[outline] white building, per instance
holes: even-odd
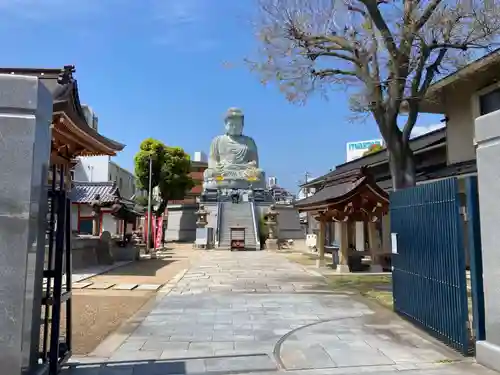
[[[136,180],[134,174],[113,162],[109,156],[94,156],[92,157],[80,157],[78,164],[74,167],[73,174],[73,180],[80,182],[115,182],[123,198],[130,199],[136,192]]]
[[[207,163],[208,159],[206,154],[204,152],[200,151],[196,151],[195,153],[194,151],[194,156],[192,160],[192,161],[196,162],[200,162]]]

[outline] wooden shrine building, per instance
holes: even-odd
[[[388,195],[392,188],[392,181],[386,149],[379,151],[340,165],[324,175],[309,181],[300,187],[309,191],[315,191],[314,195],[296,202],[295,205],[300,212],[307,212],[306,223],[308,233],[317,235],[317,247],[321,255],[326,242],[326,251],[330,252],[333,243],[340,248],[345,234],[342,230],[340,223],[347,221],[347,246],[372,257],[372,269],[389,271],[391,260],[391,244],[390,215],[388,215]],[[409,140],[414,156],[417,179],[417,185],[452,177],[458,177],[461,189],[465,189],[463,177],[476,174],[476,160],[448,165],[447,159],[446,128],[442,128]],[[375,208],[374,215],[369,212]],[[339,251],[341,257],[343,252]]]
[[[319,223],[318,243],[319,257],[320,264],[324,262],[326,228],[328,223],[335,222],[339,233],[339,255],[337,268],[341,272],[349,272],[348,263],[351,247],[351,241],[350,224],[357,222],[368,222],[370,256],[372,260],[372,265],[378,265],[381,241],[376,225],[388,211],[389,203],[388,194],[376,184],[373,178],[368,172],[366,168],[362,167],[325,179],[322,185],[314,195],[296,202],[295,207],[301,212],[310,212]]]

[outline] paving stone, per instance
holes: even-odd
[[[257,355],[255,356],[228,357],[212,358],[206,359],[205,362],[206,368],[208,372],[214,371],[229,372],[241,372],[246,371],[251,372],[276,370],[276,364],[266,355]]]
[[[156,291],[162,287],[162,285],[160,284],[139,284],[135,290],[150,291]]]
[[[430,354],[435,347],[409,330],[401,323],[380,324],[376,326],[367,323],[373,311],[368,307],[346,295],[322,294],[309,294],[309,288],[325,288],[326,282],[319,274],[315,275],[271,252],[205,252],[200,255],[199,263],[186,272],[176,284],[168,283],[171,291],[160,299],[149,315],[114,354],[114,358],[128,358],[150,359],[154,355],[162,360],[177,359],[172,362],[183,362],[187,368],[190,361],[196,361],[196,374],[211,373],[221,375],[230,372],[272,371],[276,368],[271,356],[258,356],[265,353],[271,354],[278,340],[295,328],[299,330],[284,339],[279,354],[287,370],[293,375],[295,370],[304,369],[301,375],[333,375],[356,374],[379,370],[381,375],[407,367],[408,375],[430,360],[443,356]],[[395,335],[405,342],[404,346],[394,339]],[[142,367],[142,372],[133,375],[145,373],[146,367]],[[148,354],[136,355],[135,351]],[[140,350],[135,348],[142,342]]]
[[[94,283],[90,282],[75,282],[77,283],[72,283],[72,288],[75,289],[84,289],[84,288],[88,287]]]
[[[112,283],[92,283],[92,284],[86,287],[86,289],[87,289],[106,290],[111,288],[116,284]]]
[[[125,283],[123,284],[118,284],[113,287],[113,289],[118,290],[132,290],[137,287],[138,284],[129,284]]]
[[[187,350],[189,346],[189,342],[183,342],[175,341],[177,342],[159,340],[155,339],[147,340],[141,348],[141,350],[158,350],[162,351],[183,350]]]
[[[380,352],[374,349],[366,350],[351,349],[337,350],[329,350],[325,349],[332,360],[336,363],[338,367],[349,367],[354,366],[358,367],[363,366],[392,365],[396,363],[384,355]]]

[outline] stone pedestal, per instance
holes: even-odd
[[[475,119],[475,133],[477,144],[477,162],[481,231],[483,274],[485,309],[485,326],[486,340],[476,342],[476,359],[478,363],[500,372],[500,303],[500,290],[497,286],[500,278],[500,258],[498,254],[499,235],[498,224],[500,220],[498,193],[500,189],[500,170],[498,166],[500,159],[500,129],[499,125],[500,119],[500,110]]]
[[[47,217],[47,191],[48,165],[51,147],[52,96],[45,86],[35,77],[28,77],[9,75],[0,75],[0,321],[0,361],[2,374],[16,375],[36,369],[39,349],[42,283],[45,243],[45,232]]]
[[[268,238],[266,241],[266,249],[271,250],[279,250],[279,241],[277,231],[278,227],[278,223],[277,218],[279,214],[274,205],[270,205],[266,213],[266,219],[265,223],[267,227],[268,233]]]
[[[279,240],[277,239],[272,239],[268,238],[265,243],[266,249],[271,250],[278,250],[279,248]]]

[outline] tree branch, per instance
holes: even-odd
[[[442,1],[443,0],[432,0],[423,12],[421,17],[417,22],[415,25],[414,31],[417,32],[425,25],[439,5]]]
[[[381,34],[383,38],[385,46],[389,52],[392,60],[396,60],[399,55],[399,51],[397,47],[392,33],[390,29],[383,16],[378,8],[379,3],[375,0],[360,0],[365,6],[373,22]]]
[[[348,56],[340,53],[335,52],[331,52],[325,51],[323,52],[317,51],[313,52],[309,52],[305,53],[306,56],[313,61],[317,59],[319,57],[333,57],[345,60],[351,62],[355,64],[359,64],[359,60],[353,57]]]
[[[436,74],[446,54],[447,50],[446,48],[442,48],[439,52],[438,55],[432,64],[427,67],[426,73],[423,82],[420,87],[414,95],[412,94],[414,97],[408,100],[409,108],[408,118],[406,123],[403,129],[403,141],[407,142],[408,141],[418,116],[420,100],[424,96],[431,84]],[[415,78],[413,82],[415,84]],[[417,84],[421,83],[419,81]]]
[[[312,75],[319,78],[325,78],[329,76],[339,75],[343,75],[348,76],[357,77],[357,73],[352,71],[343,70],[337,69],[325,69],[317,71],[315,69],[311,69],[311,75]]]

